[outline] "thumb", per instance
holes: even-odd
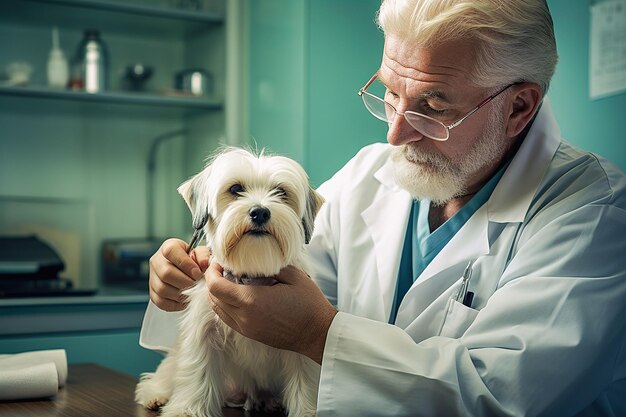
[[[273,278],[281,284],[292,285],[303,279],[310,279],[310,276],[303,271],[294,266],[290,265],[280,270],[281,271]]]

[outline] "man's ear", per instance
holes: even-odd
[[[309,188],[308,196],[307,201],[307,206],[302,221],[305,237],[305,242],[307,245],[310,241],[313,232],[314,226],[314,221],[316,216],[324,202],[324,198],[316,191],[312,188]]]
[[[529,124],[535,115],[543,99],[543,94],[541,89],[538,84],[527,82],[514,85],[510,87],[513,91],[510,101],[510,105],[508,111],[508,117],[506,125],[506,135],[511,138],[517,137]]]

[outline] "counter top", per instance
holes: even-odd
[[[57,333],[129,329],[140,329],[145,310],[149,300],[148,290],[128,289],[112,287],[102,287],[95,295],[56,296],[52,297],[25,297],[0,299],[0,336],[10,336]]]
[[[89,295],[58,295],[47,297],[28,297],[0,298],[0,307],[27,306],[40,306],[90,304],[90,305],[107,304],[134,303],[139,303],[146,304],[149,300],[147,284],[145,289],[127,288],[123,287],[105,286],[98,288],[95,294]]]
[[[50,399],[10,402],[0,402],[0,415],[8,417],[81,417],[85,416],[98,417],[125,416],[144,417],[157,417],[159,412],[147,410],[134,402],[134,391],[137,380],[130,376],[95,364],[71,364],[69,367],[67,384],[56,397]],[[239,408],[230,408],[224,407],[223,411],[224,417],[284,417],[283,413],[268,414],[260,412],[249,412]]]

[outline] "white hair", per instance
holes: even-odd
[[[520,81],[537,83],[546,93],[558,59],[551,15],[545,0],[383,0],[377,16],[377,23],[386,35],[399,37],[420,47],[431,47],[445,42],[463,39],[470,39],[476,41],[476,64],[472,71],[471,81],[476,85],[482,87],[492,87]]]

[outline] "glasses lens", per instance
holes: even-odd
[[[446,126],[440,122],[427,116],[412,112],[406,112],[405,117],[409,124],[420,133],[434,140],[443,141],[447,140],[449,136],[449,132]]]
[[[447,140],[449,136],[449,130],[440,122],[427,116],[412,112],[406,112],[404,115],[409,124],[416,130],[423,135],[428,137],[434,140],[443,141]],[[388,123],[393,122],[394,118],[397,113],[391,105],[380,98],[367,92],[363,92],[361,96],[364,104],[370,113],[378,119]]]
[[[385,122],[392,120],[395,113],[392,109],[388,109],[389,105],[379,98],[366,92],[364,92],[361,96],[364,104],[370,113],[378,119]]]

